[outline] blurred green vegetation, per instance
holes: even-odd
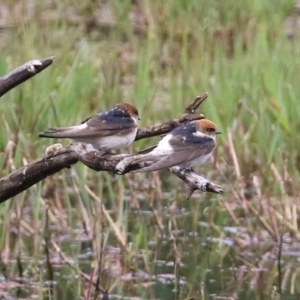
[[[184,261],[182,289],[160,280],[151,288],[128,283],[103,272],[101,282],[115,294],[141,297],[147,299],[208,299],[208,294],[227,295],[236,285],[235,296],[250,300],[256,295],[269,295],[273,285],[279,280],[275,264],[268,268],[267,278],[259,280],[249,273],[239,280],[234,268],[249,258],[241,257],[241,247],[235,234],[226,232],[224,225],[239,227],[247,237],[273,241],[266,233],[266,221],[277,234],[298,235],[299,153],[300,138],[297,134],[300,128],[299,113],[300,87],[299,83],[300,31],[297,27],[298,13],[293,0],[218,1],[189,0],[57,1],[19,1],[4,0],[0,5],[0,74],[4,74],[31,59],[55,56],[54,64],[38,75],[7,93],[0,101],[0,114],[2,126],[0,138],[0,175],[4,176],[26,163],[44,155],[46,148],[55,141],[38,138],[38,133],[48,127],[73,125],[96,113],[110,108],[120,101],[135,103],[141,113],[141,127],[181,116],[188,104],[197,96],[207,91],[210,97],[200,108],[207,118],[212,119],[223,133],[218,139],[218,148],[215,154],[215,163],[199,168],[199,173],[209,177],[223,186],[226,194],[216,197],[197,193],[189,202],[184,202],[184,185],[176,178],[163,172],[160,179],[155,174],[118,177],[105,173],[99,174],[79,164],[47,179],[2,205],[0,213],[0,232],[1,264],[10,271],[6,277],[15,278],[20,272],[16,258],[22,257],[25,273],[35,279],[37,286],[26,287],[27,294],[47,297],[42,289],[48,276],[41,267],[45,262],[45,241],[49,234],[74,261],[77,269],[83,268],[78,255],[87,250],[77,241],[79,229],[93,234],[88,249],[96,255],[91,259],[99,262],[96,233],[101,233],[103,245],[121,246],[116,233],[91,195],[90,189],[105,205],[129,247],[120,260],[121,273],[141,267],[149,276],[166,272],[167,267],[153,267],[151,261]],[[48,298],[69,299],[84,292],[87,288],[68,266],[64,266],[60,280],[53,295],[49,292]],[[185,210],[177,220],[165,210],[176,200]],[[250,265],[263,268],[257,261],[270,249],[257,243],[257,249],[251,248],[257,257]],[[128,151],[137,151],[158,141],[153,138],[135,142]],[[16,145],[12,160],[7,163],[6,145],[13,140]],[[238,164],[234,166],[231,146],[228,140],[231,133]],[[169,239],[175,224],[181,238]],[[238,248],[232,248],[221,241],[229,237]],[[245,196],[257,210],[258,215],[245,204]],[[281,222],[275,212],[279,212],[293,227]],[[250,277],[257,282],[255,288],[246,282]],[[57,242],[68,234],[67,245]],[[295,285],[288,290],[299,293],[300,287]],[[207,242],[210,237],[220,239],[219,243]],[[92,265],[89,260],[84,270],[90,271]],[[59,255],[51,245],[52,256]],[[205,229],[198,221],[202,221],[209,226]],[[190,232],[197,232],[196,237],[190,237]],[[223,266],[227,276],[222,278]],[[76,245],[72,245],[72,239],[76,239]]]

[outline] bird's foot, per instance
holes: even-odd
[[[110,155],[114,154],[113,151],[112,151],[108,149],[104,150],[100,149],[98,150],[100,151],[102,155]]]
[[[54,144],[46,148],[46,150],[44,158],[47,159],[54,156],[58,153],[61,148],[63,148],[62,144],[58,143]]]
[[[122,160],[116,165],[115,172],[117,174],[122,175],[124,174],[127,167],[128,166],[134,161],[134,157],[128,157]]]

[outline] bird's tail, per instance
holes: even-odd
[[[46,131],[39,133],[39,137],[54,138],[72,138],[74,131],[72,127],[58,127],[60,128],[55,127],[54,128],[50,128]]]
[[[116,167],[116,173],[119,174],[123,174],[125,170],[128,166],[134,165],[145,162],[146,163],[145,166],[146,167],[153,164],[159,160],[160,158],[150,153],[146,153],[145,155],[143,150],[136,155],[132,155],[128,157],[127,157],[119,162]],[[138,172],[142,169],[141,168],[140,169],[133,171],[130,172]]]
[[[136,164],[145,162],[145,163],[147,162],[146,166],[136,170],[130,171],[134,173],[142,172],[146,172],[153,171],[157,170],[155,166],[156,166],[158,162],[162,159],[163,156],[150,154],[149,155],[145,154],[144,156],[133,161],[132,164]]]

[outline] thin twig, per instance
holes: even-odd
[[[241,175],[240,168],[239,166],[237,157],[233,142],[232,136],[232,132],[230,128],[228,128],[227,132],[229,147],[230,153],[232,157],[234,165],[236,175],[237,179],[240,179]]]
[[[86,190],[92,198],[100,204],[101,210],[103,214],[106,218],[112,229],[115,235],[117,240],[124,251],[127,252],[129,251],[127,245],[126,241],[120,230],[119,226],[115,223],[106,209],[100,198],[86,185],[85,184],[85,188]]]
[[[53,241],[51,241],[52,244],[56,251],[64,262],[67,265],[83,278],[85,281],[89,282],[93,282],[92,283],[95,287],[97,282],[91,281],[90,276],[85,273],[74,266],[72,262],[68,258],[62,251],[60,247]],[[99,290],[103,293],[106,294],[107,292],[102,286],[98,286]]]
[[[277,264],[278,276],[278,292],[281,296],[282,290],[282,275],[281,260],[282,252],[283,238],[283,234],[280,234],[280,236],[278,246]]]
[[[186,109],[185,112],[185,114],[194,114],[197,109],[208,97],[208,93],[207,92],[205,93],[204,94],[197,97],[196,98]]]

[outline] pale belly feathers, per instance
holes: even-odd
[[[101,150],[115,150],[127,147],[133,142],[136,136],[137,128],[130,133],[126,135],[120,136],[117,135],[113,136],[102,137],[96,138],[97,137],[89,138],[76,138],[76,141],[85,143],[90,144],[96,149]]]

